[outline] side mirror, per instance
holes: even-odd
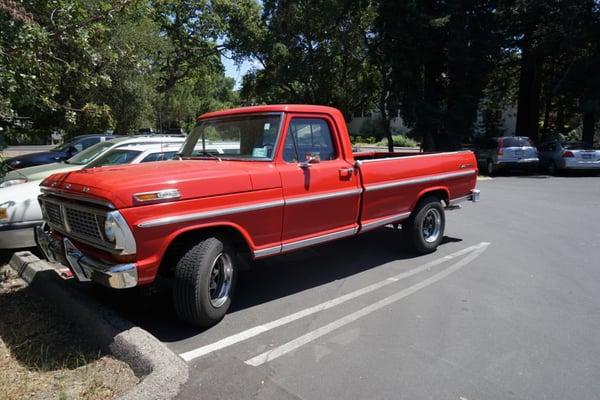
[[[299,164],[300,168],[308,168],[313,164],[320,163],[320,155],[317,153],[309,153],[307,154],[306,155],[306,161],[302,162]]]

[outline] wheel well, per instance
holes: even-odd
[[[416,204],[418,205],[420,203],[427,197],[436,197],[447,205],[449,204],[448,192],[446,190],[442,189],[435,189],[421,194]]]
[[[230,240],[234,248],[238,250],[238,254],[242,257],[250,256],[250,249],[248,244],[243,236],[239,231],[232,227],[224,226],[218,227],[202,228],[185,232],[177,236],[169,245],[162,258],[158,273],[163,276],[171,276],[176,265],[181,255],[200,241],[205,238],[216,236],[222,237]]]

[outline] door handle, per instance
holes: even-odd
[[[340,178],[345,179],[350,179],[354,173],[354,168],[350,167],[348,168],[341,168],[339,171]]]

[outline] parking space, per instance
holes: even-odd
[[[398,230],[387,228],[359,237],[260,262],[254,269],[240,273],[238,291],[231,311],[221,323],[203,332],[177,322],[165,291],[154,295],[131,293],[106,296],[102,290],[98,292],[104,299],[164,342],[191,364],[191,377],[180,398],[191,398],[200,392],[204,398],[346,398],[447,398],[452,399],[501,398],[600,398],[595,386],[600,377],[597,361],[600,355],[599,321],[600,257],[600,186],[594,177],[551,178],[544,176],[499,177],[479,183],[484,201],[448,215],[445,243],[433,254],[415,258],[403,248]]]

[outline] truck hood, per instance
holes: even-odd
[[[133,194],[170,189],[178,189],[181,196],[180,200],[229,194],[280,186],[279,179],[255,179],[258,184],[254,184],[251,175],[251,170],[256,169],[255,163],[245,162],[209,160],[175,160],[169,161],[87,169],[65,173],[52,175],[42,182],[42,186],[81,196],[92,197],[109,202],[118,208],[124,208],[134,206]],[[271,170],[270,176],[277,175]],[[268,169],[264,164],[261,170]]]

